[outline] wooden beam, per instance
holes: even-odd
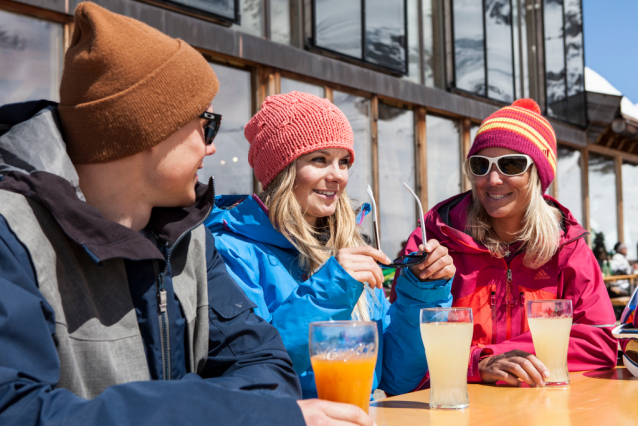
[[[595,144],[589,144],[588,149],[589,151],[605,155],[614,157],[618,155],[622,156],[623,159],[630,162],[638,164],[638,155],[632,154],[626,152],[620,151]]]
[[[615,158],[616,184],[616,188],[617,220],[618,242],[624,242],[624,220],[623,197],[623,188],[622,169],[623,159],[621,155],[617,155]]]
[[[74,19],[73,14],[66,14],[25,4],[7,0],[0,0],[0,10],[28,16],[41,19],[63,24],[73,23]]]
[[[416,188],[415,190],[421,201],[424,209],[424,212],[428,210],[427,185],[427,140],[426,117],[426,111],[423,107],[415,109],[415,120],[416,166]],[[419,215],[417,212],[417,218]]]
[[[379,157],[378,134],[378,120],[379,102],[378,97],[374,96],[371,99],[371,130],[370,128],[371,136],[371,147],[372,169],[372,188],[375,198],[377,206],[377,211],[379,212],[381,207],[380,206],[382,202],[380,195],[379,178]],[[381,247],[382,236],[381,233],[381,224],[378,222],[378,230],[380,238],[379,247]]]
[[[615,149],[618,149],[619,151],[623,151],[622,150],[625,145],[627,141],[627,139],[623,138],[620,143],[618,147]]]
[[[471,136],[470,132],[472,121],[468,118],[463,118],[461,122],[461,157],[460,161],[461,173],[461,188],[463,192],[467,191],[471,188],[471,184],[468,177],[464,173],[463,165],[471,148]]]
[[[331,87],[327,86],[324,87],[325,98],[329,100],[330,102],[334,103],[334,99],[333,90]]]
[[[583,203],[582,208],[583,214],[582,225],[587,231],[591,233],[590,218],[589,188],[588,170],[589,152],[588,148],[581,151],[581,171],[582,189],[583,193],[582,200]],[[591,247],[593,240],[590,234],[587,238],[588,243]]]

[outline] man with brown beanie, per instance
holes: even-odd
[[[74,35],[66,56],[59,105],[46,101],[0,106],[0,425],[155,425],[159,424],[298,425],[337,419],[370,426],[373,422],[357,407],[318,401],[294,401],[301,396],[298,380],[277,330],[253,313],[253,305],[227,272],[210,232],[202,224],[212,209],[215,186],[199,184],[196,177],[205,156],[215,153],[213,140],[222,117],[212,112],[211,102],[218,89],[218,79],[204,58],[186,43],[169,37],[137,21],[110,12],[92,3],[81,3],[76,10]]]

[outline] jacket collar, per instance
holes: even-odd
[[[471,253],[488,252],[487,248],[464,232],[467,212],[472,202],[472,195],[470,190],[442,202],[435,206],[426,216],[425,223],[428,230],[440,241],[446,241],[450,248],[455,251]],[[544,195],[546,202],[554,207],[558,208],[562,215],[561,224],[562,229],[560,242],[561,246],[585,236],[589,233],[578,223],[569,210],[552,197],[548,195]]]
[[[268,216],[262,207],[263,203],[256,201],[258,199],[256,195],[251,196],[245,195],[225,195],[216,197],[213,210],[206,224],[213,232],[222,231],[229,231],[255,241],[275,246],[286,250],[295,249],[294,245],[282,234],[273,227]]]

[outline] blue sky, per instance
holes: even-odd
[[[635,104],[638,102],[638,0],[583,0],[584,27],[585,39],[585,61],[586,65],[604,77]]]

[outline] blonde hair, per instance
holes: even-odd
[[[526,253],[522,264],[531,269],[537,269],[549,261],[558,250],[560,239],[562,213],[556,208],[549,205],[543,196],[540,179],[536,167],[531,165],[529,175],[529,180],[526,190],[530,200],[525,212],[522,229],[515,234],[515,242],[523,242],[521,249]],[[471,183],[473,201],[467,215],[465,232],[477,241],[485,245],[492,255],[500,258],[504,257],[508,245],[501,241],[492,227],[492,219],[487,213],[478,197],[473,175],[469,169],[469,162],[465,161],[464,170]]]
[[[269,209],[269,218],[274,228],[285,236],[296,248],[299,252],[299,266],[309,277],[332,256],[336,255],[339,249],[366,245],[361,235],[352,206],[352,202],[344,189],[338,200],[335,212],[329,217],[318,218],[316,227],[311,226],[304,218],[304,213],[294,193],[296,177],[296,159],[276,176],[265,191],[259,197]],[[371,320],[365,290],[355,306],[353,312],[353,317],[358,320],[367,321]],[[319,235],[327,231],[329,238],[324,244],[318,239]]]

